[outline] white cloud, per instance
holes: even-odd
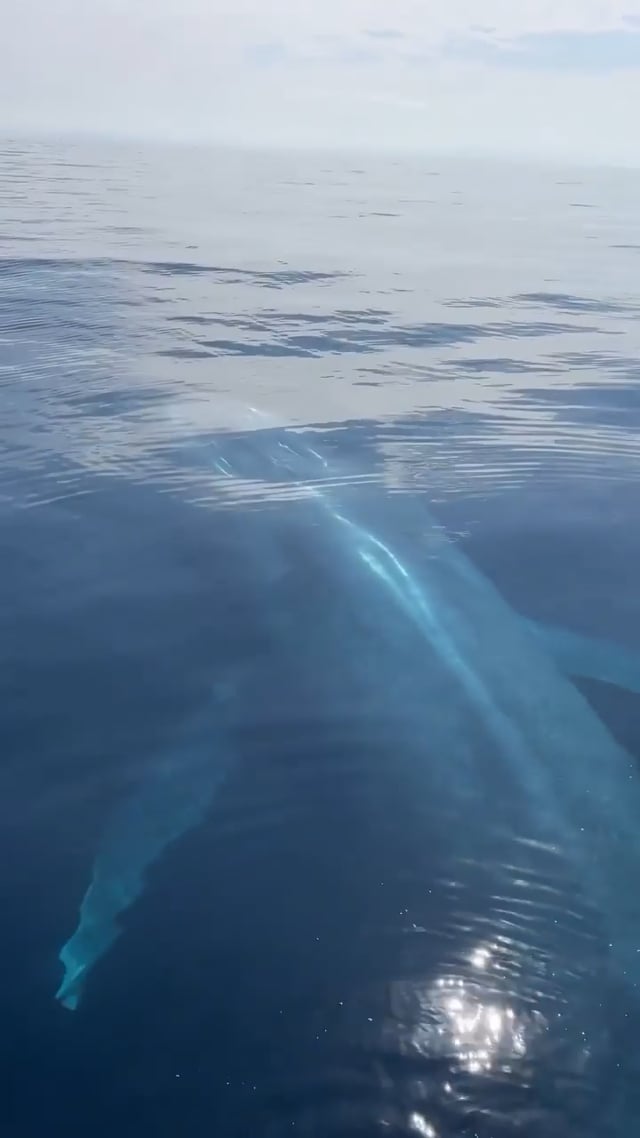
[[[636,132],[629,107],[640,105],[640,64],[607,74],[576,74],[561,65],[543,77],[503,68],[489,58],[447,58],[452,37],[468,35],[506,41],[529,33],[633,31],[633,20],[640,20],[640,0],[482,0],[358,0],[117,0],[19,0],[4,16],[0,55],[0,130],[83,130],[162,137],[306,145],[370,145],[542,152],[616,161],[636,158]]]

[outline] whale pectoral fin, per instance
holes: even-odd
[[[148,870],[170,844],[202,821],[228,768],[226,756],[217,752],[203,740],[198,745],[182,748],[161,764],[115,812],[94,862],[92,880],[83,898],[76,930],[60,951],[59,958],[64,967],[64,975],[56,996],[60,1003],[70,1010],[76,1009],[81,1000],[84,984],[93,967],[107,952],[120,935],[122,914],[134,904],[144,890]]]
[[[560,627],[526,621],[529,626],[543,643],[547,651],[562,671],[571,676],[595,679],[640,694],[640,653],[609,641],[582,635]]]

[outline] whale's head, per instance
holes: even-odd
[[[267,488],[276,484],[286,484],[292,486],[312,486],[328,477],[329,463],[304,434],[292,431],[285,432],[272,426],[249,431],[226,432],[204,443],[202,456],[213,472],[221,477],[262,484]]]

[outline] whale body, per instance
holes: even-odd
[[[443,912],[452,914],[445,932],[423,928],[426,939],[402,940],[391,988],[394,1011],[377,1043],[396,1051],[454,1063],[459,1078],[442,1077],[440,1114],[468,1101],[468,1079],[485,1077],[497,1065],[511,1077],[536,1055],[571,1044],[565,1075],[588,1063],[603,1031],[601,986],[613,978],[634,1003],[640,978],[640,903],[636,892],[640,859],[640,782],[635,765],[568,677],[587,676],[640,691],[640,668],[634,653],[556,628],[539,628],[519,616],[425,510],[373,486],[363,489],[333,476],[331,466],[302,433],[262,425],[259,418],[250,431],[206,441],[197,456],[222,478],[270,478],[305,491],[295,503],[276,504],[267,550],[263,527],[253,554],[274,593],[271,652],[296,659],[326,717],[339,725],[352,704],[364,725],[379,718],[388,724],[389,764],[433,856]],[[234,769],[233,732],[224,728],[230,714],[237,723],[246,702],[262,698],[264,661],[248,660],[216,700],[120,806],[105,832],[75,933],[59,953],[65,972],[57,997],[67,1008],[76,1008],[90,971],[120,933],[119,917],[140,896],[148,869],[171,843],[205,817],[221,783]],[[287,575],[298,550],[327,586],[309,623],[299,626]],[[557,1102],[552,1109],[560,1135],[566,1122]]]

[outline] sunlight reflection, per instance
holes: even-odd
[[[499,1064],[523,1058],[528,1048],[528,1030],[532,1025],[530,1019],[519,1017],[513,1008],[493,989],[486,991],[486,977],[494,961],[495,947],[489,944],[483,944],[476,947],[468,958],[473,972],[480,974],[463,980],[460,976],[441,976],[422,994],[429,1018],[421,1027],[416,1042],[430,1047],[437,1038],[438,1051],[453,1054],[463,1069],[472,1074],[487,1072]]]
[[[413,1112],[410,1116],[409,1121],[409,1126],[411,1130],[417,1134],[421,1135],[425,1138],[437,1138],[437,1133],[434,1127],[425,1119],[423,1115],[417,1112]]]

